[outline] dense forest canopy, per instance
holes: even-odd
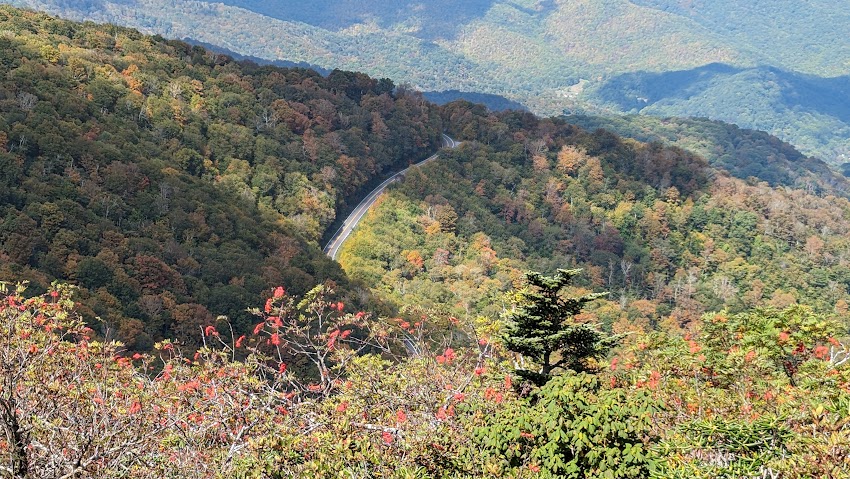
[[[330,279],[344,286],[348,282],[337,266],[324,257],[316,241],[364,187],[387,172],[432,153],[440,144],[441,120],[435,107],[413,92],[361,74],[335,71],[325,78],[310,70],[267,67],[244,63],[184,43],[143,36],[134,30],[90,24],[79,25],[5,7],[0,8],[0,74],[0,271],[5,278],[31,279],[33,291],[44,290],[54,278],[81,284],[81,302],[89,318],[101,317],[104,329],[136,348],[146,349],[163,336],[192,338],[201,323],[225,314],[241,329],[247,328],[245,308],[257,302],[269,284],[286,283],[295,292],[304,292],[316,283]]]
[[[462,100],[438,107],[410,88],[344,70],[316,71],[241,63],[197,46],[110,25],[80,24],[0,6],[0,430],[0,475],[31,478],[294,477],[481,478],[781,478],[846,477],[850,468],[850,201],[841,179],[774,137],[710,121],[580,117],[543,119],[524,111],[493,112]],[[463,142],[426,165],[413,168],[373,208],[343,249],[339,266],[320,253],[318,239],[382,176],[434,152],[444,131]],[[639,138],[622,137],[596,126],[609,126]]]
[[[495,298],[525,266],[545,270],[566,265],[586,266],[594,287],[619,288],[624,298],[653,300],[660,317],[679,310],[681,281],[706,289],[694,307],[685,306],[688,316],[727,304],[728,294],[714,292],[716,282],[730,291],[759,290],[759,298],[781,293],[828,310],[828,302],[844,298],[847,286],[842,201],[824,208],[821,221],[786,205],[829,203],[801,192],[775,192],[767,186],[788,186],[822,195],[846,196],[846,183],[824,166],[771,137],[710,122],[665,123],[666,131],[648,118],[612,121],[573,118],[591,129],[604,125],[645,140],[664,140],[704,154],[714,166],[769,185],[711,182],[717,174],[703,159],[680,149],[633,142],[601,130],[591,133],[563,120],[540,120],[525,112],[492,113],[470,103],[456,102],[440,108],[394,83],[336,69],[324,77],[310,71],[241,63],[197,47],[112,26],[78,25],[5,8],[1,12],[7,33],[3,38],[7,81],[2,86],[3,183],[2,268],[9,279],[30,279],[36,292],[56,278],[80,284],[81,309],[88,318],[101,317],[103,334],[120,338],[132,348],[145,349],[167,336],[191,343],[200,323],[224,314],[241,330],[248,328],[246,310],[272,284],[286,283],[296,295],[327,279],[338,283],[345,302],[364,304],[363,288],[383,282],[397,295],[416,290],[419,301],[437,305],[454,297],[466,306],[464,313],[499,310]],[[350,288],[346,274],[320,255],[318,241],[370,186],[388,172],[434,152],[443,128],[471,143],[461,152],[448,153],[427,177],[415,172],[382,206],[351,243],[342,263],[382,260],[347,272],[364,285]],[[823,241],[830,253],[803,294],[801,286],[784,283],[787,257],[809,242]],[[485,268],[486,275],[499,281],[456,291],[446,269],[474,259],[480,247],[511,264],[505,270]],[[730,237],[719,265],[693,260],[710,254],[736,223],[763,227],[763,236]],[[761,207],[742,203],[740,214],[731,214],[722,195],[730,188],[744,194],[779,195]],[[723,265],[739,259],[751,264],[779,261],[785,266],[748,272]],[[381,311],[392,312],[406,303],[377,292]],[[779,253],[755,258],[765,240]],[[658,216],[662,230],[645,225],[647,215]],[[790,236],[773,238],[777,220]],[[440,225],[432,242],[418,236]],[[793,264],[805,269],[812,259],[795,257]],[[464,281],[478,282],[474,269]],[[832,220],[830,230],[815,225]],[[474,249],[456,243],[455,234]],[[676,235],[657,237],[672,228]],[[648,130],[667,136],[646,136]],[[382,217],[390,207],[393,219]]]
[[[824,313],[843,314],[850,298],[850,244],[845,233],[850,230],[850,200],[830,195],[820,197],[804,189],[775,188],[755,178],[737,179],[710,168],[704,159],[678,148],[620,138],[604,129],[589,132],[561,120],[540,120],[527,113],[509,112],[480,117],[464,103],[454,103],[442,110],[451,131],[469,140],[458,150],[444,153],[445,159],[411,174],[380,203],[341,250],[340,261],[350,276],[375,285],[375,293],[399,304],[424,304],[461,317],[494,316],[504,307],[499,294],[510,289],[523,270],[551,271],[564,266],[585,268],[581,286],[612,292],[612,300],[596,302],[596,313],[610,329],[629,330],[640,317],[644,328],[685,327],[707,311],[724,309],[735,312],[767,304],[779,307],[800,303]],[[750,141],[750,136],[738,132],[735,143]]]
[[[568,112],[606,113],[637,113],[661,116],[698,116],[735,123],[743,127],[764,130],[831,164],[846,163],[850,153],[846,66],[850,58],[850,43],[843,33],[850,25],[844,4],[835,0],[818,0],[802,4],[789,0],[766,2],[643,0],[570,1],[556,0],[502,0],[399,2],[318,1],[314,2],[235,0],[224,1],[104,0],[79,2],[56,0],[4,0],[11,4],[45,10],[68,17],[127,25],[172,38],[189,38],[248,56],[307,64],[327,69],[344,68],[411,84],[421,90],[439,93],[453,90],[503,96],[543,116]]]

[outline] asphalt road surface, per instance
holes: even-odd
[[[391,183],[398,181],[403,178],[404,174],[413,166],[421,166],[435,160],[439,157],[439,152],[407,168],[392,175],[384,181],[368,194],[357,206],[345,220],[342,225],[324,248],[324,252],[331,258],[336,261],[340,248],[360,221],[379,197]],[[449,148],[457,148],[461,143],[454,140],[445,134],[442,134],[443,146]]]

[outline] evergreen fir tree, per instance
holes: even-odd
[[[564,297],[559,293],[582,271],[578,269],[569,270],[559,269],[553,277],[534,272],[526,273],[528,286],[515,293],[513,308],[505,314],[506,328],[504,340],[508,349],[521,354],[539,365],[538,371],[518,369],[518,374],[538,386],[545,384],[558,369],[580,372],[592,370],[592,364],[588,359],[602,357],[617,339],[599,330],[592,324],[578,322],[575,318],[581,311],[584,304],[606,295],[608,293],[593,293],[578,297]]]

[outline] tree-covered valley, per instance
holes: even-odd
[[[714,121],[615,117],[541,118],[523,111],[496,112],[461,100],[438,106],[408,86],[338,69],[326,73],[241,62],[198,46],[112,25],[77,23],[3,5],[0,18],[0,477],[405,478],[754,478],[850,477],[850,197],[845,178],[773,136]],[[337,264],[320,249],[351,209],[383,178],[437,152],[438,159],[412,169],[378,201],[344,244]],[[439,150],[443,132],[463,143]],[[63,2],[67,8],[106,2]]]

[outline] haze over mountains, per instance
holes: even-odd
[[[222,3],[202,1],[126,0],[11,0],[12,4],[49,11],[71,18],[113,22],[172,37],[192,39],[264,59],[303,62],[327,69],[344,68],[409,83],[424,91],[454,90],[500,95],[545,115],[579,112],[600,113],[645,113],[660,116],[695,116],[721,120],[769,132],[832,164],[846,163],[850,145],[850,110],[846,72],[850,59],[850,42],[843,33],[850,27],[850,16],[836,0],[817,0],[803,5],[789,0],[765,2],[643,0],[567,1],[517,0],[432,1],[428,2],[350,1],[226,0]]]

